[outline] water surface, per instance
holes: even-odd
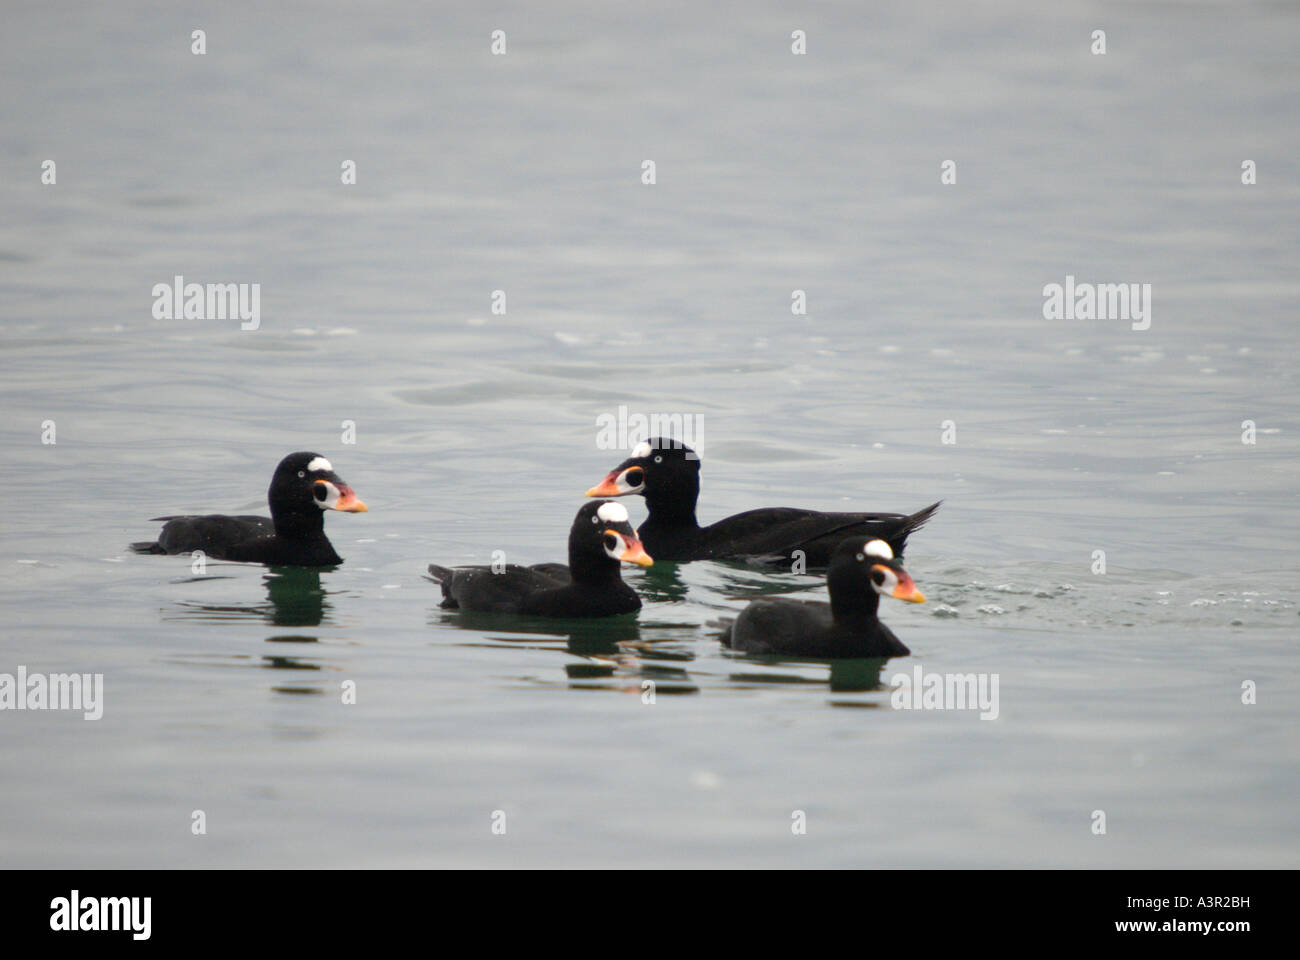
[[[1297,866],[1297,432],[1298,12],[1289,5],[980,5],[940,14],[904,4],[822,4],[794,15],[773,4],[473,8],[230,5],[197,13],[131,2],[10,10],[0,42],[0,470],[7,509],[0,523],[1,670],[103,672],[104,719],[54,712],[1,713],[0,863],[6,866]],[[627,573],[646,603],[638,617],[585,625],[489,621],[438,610],[426,563],[559,560],[580,495],[625,455],[598,447],[596,419],[619,408],[695,416],[704,425],[702,521],[764,505],[907,510],[946,501],[907,557],[929,604],[884,603],[883,616],[915,654],[883,665],[753,661],[722,649],[708,624],[763,592],[820,596],[818,578],[706,562]],[[326,519],[343,566],[310,573],[131,554],[126,545],[157,533],[149,517],[187,511],[259,512],[274,463],[299,448],[323,452],[372,509]],[[919,664],[927,671],[1000,675],[1000,717],[891,709],[890,677]],[[260,282],[262,324],[153,319],[151,288],[179,274],[200,282]],[[1042,287],[1066,278],[1153,284],[1153,322],[1044,320]],[[1107,56],[1087,52],[1096,28],[1108,30]],[[508,31],[507,56],[488,53],[495,28]],[[808,55],[790,55],[794,28],[808,31]],[[1259,184],[1240,184],[1242,160],[1257,161]],[[791,315],[791,291],[807,291],[808,315]],[[208,54],[189,53],[194,28],[207,30]],[[40,184],[42,160],[57,160],[57,185]],[[944,159],[957,161],[957,184],[939,185]],[[357,185],[338,182],[346,159],[357,161]],[[206,812],[207,836],[191,835],[192,811]],[[639,182],[644,159],[658,164],[653,188]]]

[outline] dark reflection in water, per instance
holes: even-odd
[[[667,664],[694,661],[694,651],[666,650],[644,636],[636,614],[592,619],[559,619],[528,617],[514,615],[438,610],[430,622],[483,632],[488,641],[528,644],[542,642],[547,638],[564,639],[567,653],[581,659],[565,663],[563,669],[570,686],[577,689],[604,689],[622,692],[647,693],[644,681],[651,680],[653,693],[694,693],[699,689],[684,668]],[[679,630],[663,639],[680,639]],[[656,633],[664,630],[664,625],[655,625]]]
[[[290,656],[282,654],[269,654],[262,657],[261,665],[264,669],[316,672],[322,671],[327,668],[323,662],[304,658],[300,656]],[[272,692],[294,694],[323,694],[326,688],[317,680],[300,680],[291,685],[280,684],[271,686]],[[284,635],[268,637],[266,642],[271,643],[314,644],[319,641],[314,637]]]
[[[331,605],[327,602],[327,591],[321,587],[320,569],[293,567],[271,567],[264,578],[269,602],[264,608],[268,622],[280,627],[313,627],[323,624]],[[326,669],[321,662],[294,656],[272,654],[263,656],[263,666],[268,669],[317,672]],[[273,692],[294,695],[319,695],[325,693],[325,687],[317,682],[272,685]],[[266,638],[270,643],[316,644],[318,637],[302,634],[279,634]]]
[[[320,586],[320,569],[295,567],[272,567],[264,578],[270,606],[267,619],[274,625],[296,627],[321,625],[330,606],[326,600],[326,591]]]
[[[269,567],[263,577],[266,601],[237,604],[180,603],[181,612],[164,618],[218,622],[249,620],[266,623],[278,628],[290,628],[288,632],[276,632],[266,638],[267,644],[290,644],[303,651],[303,645],[319,643],[319,638],[311,633],[295,632],[292,628],[312,628],[329,621],[332,606],[321,583],[321,573],[336,568]],[[324,661],[301,656],[295,651],[293,655],[278,652],[264,655],[255,665],[279,673],[289,671],[309,675],[330,669]],[[269,688],[276,693],[299,695],[324,694],[331,688],[319,679],[288,681],[282,678]],[[229,665],[232,657],[218,654],[214,662],[218,665]],[[208,657],[184,657],[177,662],[193,663],[212,659]],[[240,665],[252,665],[246,654],[232,658]],[[212,578],[195,578],[199,581]]]
[[[222,667],[252,667],[271,670],[278,672],[289,671],[310,675],[337,668],[329,666],[325,661],[275,653],[263,655],[260,659],[243,654],[185,654],[167,658],[167,662],[190,665]],[[276,692],[298,694],[327,692],[329,685],[324,683],[323,678],[304,679],[289,681],[282,677],[270,689]],[[291,638],[288,642],[299,643],[306,641],[316,643],[315,638]],[[285,642],[283,638],[271,637],[266,641],[272,643]]]
[[[662,602],[680,602],[686,599],[687,587],[681,578],[678,564],[674,562],[656,562],[653,566],[647,569],[642,576],[635,581],[635,588],[643,603]]]
[[[765,596],[814,592],[825,589],[825,576],[795,576],[786,571],[780,576],[760,573],[752,566],[735,561],[715,562],[721,573],[721,591],[731,599],[739,600]]]
[[[576,658],[562,664],[568,688],[642,694],[643,700],[661,694],[697,693],[701,688],[684,665],[695,663],[701,654],[697,644],[718,639],[701,633],[699,623],[641,622],[635,614],[609,618],[564,620],[436,609],[429,623],[480,632],[483,643],[535,644],[550,649],[562,638],[566,652]],[[836,660],[741,654],[727,651],[723,655],[753,665],[753,669],[741,669],[724,676],[730,684],[758,689],[784,685],[826,689],[834,693],[870,693],[887,689],[881,677],[888,658],[850,659]],[[875,700],[853,699],[830,702],[835,706],[879,707]],[[680,579],[670,571],[662,580],[660,588],[671,591],[682,585]],[[800,585],[787,580],[766,592],[783,592]],[[537,683],[532,675],[526,681]]]
[[[650,662],[638,652],[625,651],[616,655],[565,665],[565,673],[570,689],[599,690],[640,694],[644,702],[652,703],[657,695],[668,695],[697,693],[700,689],[685,669]]]
[[[832,692],[858,692],[882,690],[886,688],[881,678],[882,672],[889,658],[870,658],[833,661],[831,665],[829,683]]]
[[[882,680],[882,672],[889,658],[844,659],[840,660],[810,659],[796,660],[786,657],[749,655],[745,658],[758,664],[811,666],[829,665],[829,675],[824,678],[781,672],[755,671],[729,674],[728,679],[734,683],[746,685],[827,685],[832,692],[869,692],[887,689]]]
[[[535,642],[546,637],[566,638],[571,651],[580,655],[618,652],[620,643],[641,641],[640,628],[635,614],[589,619],[559,619],[522,616],[513,614],[474,612],[437,609],[430,623],[451,625],[461,629],[475,630],[490,634],[489,640],[517,643]]]
[[[272,669],[284,669],[318,671],[324,669],[320,663],[292,657],[268,655],[262,658],[264,667]]]
[[[186,602],[179,604],[183,612],[164,619],[197,619],[221,621],[252,619],[283,627],[316,627],[327,621],[332,607],[321,584],[320,574],[336,568],[269,567],[263,579],[268,599],[264,602],[237,604],[213,604]],[[308,636],[275,638],[312,643],[316,638]]]

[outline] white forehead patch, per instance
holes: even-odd
[[[307,464],[306,469],[309,472],[316,472],[320,471],[333,472],[332,464],[325,458],[321,456],[316,456]]]
[[[893,559],[893,552],[887,542],[877,539],[867,543],[864,551],[867,555],[879,558],[888,559]]]
[[[597,516],[602,520],[608,523],[625,523],[629,521],[629,515],[627,509],[621,504],[612,501],[602,504],[597,510]]]
[[[630,454],[631,458],[636,459],[645,458],[650,456],[652,452],[652,447],[648,441],[640,441],[632,450]]]

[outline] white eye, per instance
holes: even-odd
[[[653,458],[655,463],[662,463],[663,459],[662,455],[657,455]]]
[[[882,540],[877,539],[871,541],[866,544],[864,551],[867,555],[874,557],[888,559],[893,559],[894,555],[888,543]]]
[[[858,553],[855,559],[860,562],[864,561],[865,558],[863,553]]]
[[[593,516],[592,519],[592,523],[595,524],[599,524],[601,519],[597,516]]]
[[[298,474],[297,474],[299,478],[304,478],[305,476],[305,472],[303,471],[298,471]]]

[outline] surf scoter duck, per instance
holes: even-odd
[[[743,652],[818,658],[871,658],[905,656],[911,652],[877,617],[879,597],[884,595],[920,604],[925,598],[884,540],[855,537],[842,541],[835,550],[826,576],[830,603],[779,598],[757,599],[744,608],[735,620],[726,626],[723,643]]]
[[[314,452],[300,452],[287,455],[276,468],[267,494],[271,517],[210,515],[202,516],[175,516],[152,518],[165,523],[156,542],[132,543],[132,548],[140,553],[177,554],[202,551],[211,559],[279,565],[330,566],[343,563],[323,532],[324,511],[367,512],[368,508],[333,470],[330,460]]]
[[[523,614],[556,618],[599,617],[634,612],[642,606],[636,592],[621,579],[620,561],[649,567],[652,563],[630,523],[626,508],[617,502],[604,500],[583,505],[577,514],[569,535],[569,562],[567,570],[562,564],[504,565],[498,572],[489,566],[467,566],[451,569],[431,564],[428,568],[433,580],[441,585],[443,596],[442,607],[468,611]]]
[[[626,459],[585,495],[593,498],[639,494],[645,498],[649,516],[637,531],[647,550],[659,561],[685,561],[705,559],[757,559],[768,562],[790,562],[796,550],[802,550],[807,566],[826,566],[836,545],[846,537],[858,535],[885,540],[901,558],[908,535],[923,525],[941,505],[937,502],[912,515],[885,513],[828,513],[796,508],[763,508],[740,513],[701,528],[696,519],[700,464],[698,456],[691,448],[672,440],[659,438],[640,442]]]

